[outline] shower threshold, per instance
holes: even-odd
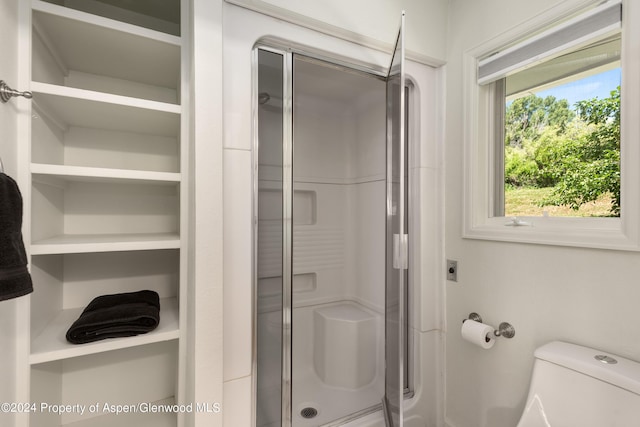
[[[352,422],[357,421],[366,416],[379,412],[380,414],[380,420],[384,426],[384,421],[382,415],[382,404],[378,404],[373,406],[359,411],[351,414],[339,419],[321,425],[320,427],[330,427],[345,426]]]

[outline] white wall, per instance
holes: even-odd
[[[23,338],[28,333],[23,321],[30,296],[25,296],[0,302],[0,355],[0,402],[19,402],[24,394],[25,386],[24,382],[25,372],[18,360],[27,345]],[[20,74],[18,69],[20,49],[19,40],[19,16],[20,12],[18,0],[11,0],[0,3],[0,49],[2,49],[4,59],[0,62],[0,78],[13,88],[19,90],[24,90],[24,82],[20,80]],[[20,186],[24,182],[22,178],[26,170],[20,168],[18,158],[24,154],[26,147],[20,145],[20,132],[18,122],[26,101],[22,99],[13,99],[6,104],[0,105],[0,127],[3,133],[0,143],[0,154],[6,174],[13,177]],[[12,426],[18,418],[16,414],[0,412],[0,425]]]
[[[447,282],[446,389],[446,418],[450,427],[513,427],[521,414],[528,389],[535,348],[551,340],[563,340],[598,348],[640,361],[640,345],[635,328],[640,298],[640,254],[636,253],[468,240],[462,239],[463,142],[461,53],[560,3],[579,2],[571,0],[508,1],[504,0],[451,0],[449,10],[449,36],[447,45],[446,194],[446,257],[459,261],[458,283]],[[499,340],[491,350],[484,351],[462,340],[459,329],[463,318],[473,311],[480,313],[486,322],[492,324],[508,321],[516,328],[516,336],[511,340]]]

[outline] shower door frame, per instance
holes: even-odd
[[[386,427],[402,427],[404,422],[404,395],[407,388],[405,384],[406,365],[408,357],[408,329],[409,253],[408,214],[409,210],[408,175],[409,146],[408,141],[408,89],[406,84],[405,59],[405,12],[402,11],[398,33],[385,81],[386,101],[386,202],[385,317],[385,389],[382,401]],[[389,343],[397,344],[397,348],[389,347]]]
[[[253,395],[257,397],[258,343],[257,319],[258,315],[258,245],[259,167],[259,117],[258,110],[259,86],[258,81],[259,51],[263,50],[281,56],[283,61],[282,74],[282,216],[282,291],[281,348],[280,419],[282,427],[291,427],[292,421],[292,305],[293,199],[293,87],[293,51],[279,46],[260,43],[255,45],[252,51],[252,101],[253,205],[253,255],[252,272],[253,282],[252,286],[253,296],[252,300],[253,324],[253,373]],[[257,425],[256,397],[252,411],[252,425]]]
[[[280,55],[283,59],[283,97],[282,102],[283,124],[283,202],[283,248],[282,259],[283,277],[281,370],[281,427],[292,427],[293,414],[292,409],[292,336],[293,292],[292,288],[293,240],[293,137],[294,130],[293,119],[293,64],[295,55],[304,56],[343,69],[358,72],[386,83],[388,76],[388,69],[377,68],[366,64],[357,64],[341,58],[328,56],[320,51],[276,38],[266,37],[257,42],[252,49],[252,131],[253,179],[253,256],[252,271],[253,353],[252,362],[254,375],[252,388],[254,399],[252,411],[252,425],[256,427],[257,379],[258,349],[257,345],[258,283],[258,195],[259,191],[258,172],[259,135],[258,130],[258,52],[262,50]],[[407,338],[403,363],[408,371],[401,377],[408,379],[403,390],[403,400],[414,397],[413,382],[413,342],[407,312],[404,312],[404,326]],[[383,402],[349,415],[339,420],[336,425],[332,422],[324,426],[340,425],[346,422],[383,409]],[[405,82],[405,107],[409,104],[409,98],[413,91],[413,83],[406,77]],[[409,133],[411,127],[408,123],[413,115],[410,109],[405,111],[405,132]],[[413,149],[411,139],[408,135],[406,146],[409,152],[409,160]],[[409,280],[404,306],[408,308],[408,296],[411,285]],[[412,200],[408,196],[408,217],[412,211]],[[411,188],[411,183],[407,182],[407,188]]]

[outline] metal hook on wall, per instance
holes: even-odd
[[[21,96],[30,99],[33,97],[32,92],[26,91],[21,92],[13,89],[6,84],[3,80],[0,80],[0,100],[4,103],[8,102],[12,98]]]

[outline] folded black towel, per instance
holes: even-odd
[[[33,289],[31,277],[27,269],[27,259],[21,229],[22,225],[23,205],[22,197],[15,181],[4,173],[0,173],[0,301],[18,297],[31,293]]]
[[[110,338],[125,337],[143,334],[153,330],[157,327],[160,319],[159,313],[160,307],[159,296],[155,291],[143,290],[137,292],[125,293],[100,296],[92,300],[79,317],[72,325],[66,333],[67,340],[74,344],[82,344]]]

